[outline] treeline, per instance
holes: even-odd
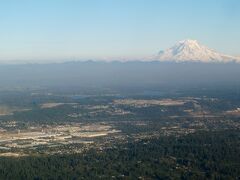
[[[17,158],[0,158],[0,179],[34,179],[38,180],[43,179],[109,179],[113,178],[118,179],[138,179],[142,178],[147,179],[236,179],[240,178],[240,132],[236,130],[226,130],[215,132],[200,132],[182,137],[163,137],[158,139],[144,140],[136,142],[131,142],[124,144],[115,145],[110,149],[106,149],[102,151],[98,151],[93,149],[82,154],[43,156],[37,156]]]

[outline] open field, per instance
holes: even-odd
[[[170,99],[154,100],[148,100],[140,99],[142,100],[128,99],[124,99],[122,100],[116,100],[115,99],[114,104],[120,105],[118,104],[124,105],[128,105],[138,107],[145,107],[153,105],[166,106],[178,106],[183,105],[188,101],[186,100],[176,100]]]
[[[78,103],[44,103],[39,106],[44,109],[45,108],[52,108],[64,105],[75,105]]]
[[[118,133],[121,131],[113,129],[110,125],[104,124],[86,124],[76,123],[74,124],[69,124],[50,126],[51,125],[46,126],[28,127],[27,129],[21,130],[17,129],[13,131],[7,131],[3,129],[0,133],[0,150],[6,151],[10,151],[12,149],[29,149],[36,148],[39,146],[45,146],[46,148],[49,146],[59,146],[63,145],[81,143],[79,144],[93,143],[95,138],[105,136],[112,134]],[[9,152],[3,152],[0,156],[10,156],[11,154],[6,154]],[[16,154],[12,154],[14,156]]]

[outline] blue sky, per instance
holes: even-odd
[[[89,59],[108,59],[142,57],[153,55],[162,49],[168,48],[180,40],[187,39],[195,39],[204,44],[223,53],[235,55],[240,55],[240,0],[123,0],[16,0],[1,1],[0,8],[0,60],[45,60],[60,59],[64,60]]]

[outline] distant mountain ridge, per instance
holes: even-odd
[[[184,62],[203,62],[207,63],[224,62],[224,63],[231,62],[240,62],[240,58],[228,55],[225,55],[221,53],[219,53],[205,46],[197,42],[199,41],[187,39],[179,42],[172,47],[164,51],[160,51],[154,58],[155,60],[162,61]]]
[[[94,59],[90,58],[86,59],[81,59],[74,58],[74,60],[70,58],[62,59],[64,58],[56,59],[45,59],[39,60],[41,59],[21,60],[0,60],[0,65],[6,65],[13,64],[11,65],[26,64],[56,64],[76,62],[99,63],[110,63],[119,62],[123,63],[134,62],[148,63],[155,62],[177,63],[182,62],[197,63],[195,62],[202,63],[236,63],[240,64],[240,56],[235,56],[227,55],[218,52],[201,44],[196,40],[187,39],[180,41],[170,48],[162,51],[155,55],[142,57],[142,56],[135,57],[130,58],[126,57],[118,58],[104,58]]]

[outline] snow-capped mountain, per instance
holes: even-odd
[[[186,62],[188,61],[193,62],[240,62],[240,58],[222,54],[215,51],[205,46],[200,44],[195,40],[184,40],[177,43],[177,44],[170,48],[164,51],[160,51],[156,57],[155,56],[155,60],[164,61]]]

